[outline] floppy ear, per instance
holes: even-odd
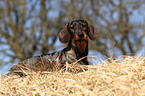
[[[90,25],[88,23],[89,31],[88,35],[91,40],[96,40],[97,38],[97,33],[96,29],[95,29]]]
[[[69,23],[67,23],[65,27],[58,33],[59,40],[63,43],[65,43],[69,42],[70,38],[70,35],[68,31],[68,27]]]

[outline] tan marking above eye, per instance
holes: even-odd
[[[70,27],[72,30],[73,26],[73,25],[71,25]]]
[[[86,27],[86,23],[82,23],[82,27]]]
[[[86,25],[86,23],[81,23],[84,25]]]
[[[72,24],[71,23],[70,28],[73,28],[74,26],[74,24]]]

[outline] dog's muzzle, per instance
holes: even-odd
[[[81,32],[80,32],[77,34],[79,38],[83,38],[84,36],[85,35]]]

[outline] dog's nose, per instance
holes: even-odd
[[[81,31],[79,34],[78,32],[78,37],[81,38],[85,37],[84,36],[84,35]]]

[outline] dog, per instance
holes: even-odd
[[[66,63],[70,64],[77,61],[77,60],[81,60],[78,63],[82,65],[89,65],[89,63],[87,59],[88,51],[88,38],[90,38],[92,40],[96,40],[97,36],[97,31],[89,24],[88,24],[86,20],[72,20],[72,21],[67,23],[63,29],[58,33],[59,40],[63,43],[67,43],[68,44],[67,47],[60,51],[57,51],[53,53],[44,55],[36,56],[25,60],[21,62],[16,65],[15,65],[10,69],[8,73],[13,74],[17,74],[22,75],[22,70],[26,70],[30,69],[34,71],[51,71],[55,70],[56,66],[57,68],[61,68],[64,67]],[[85,58],[82,57],[86,57],[87,58]]]

